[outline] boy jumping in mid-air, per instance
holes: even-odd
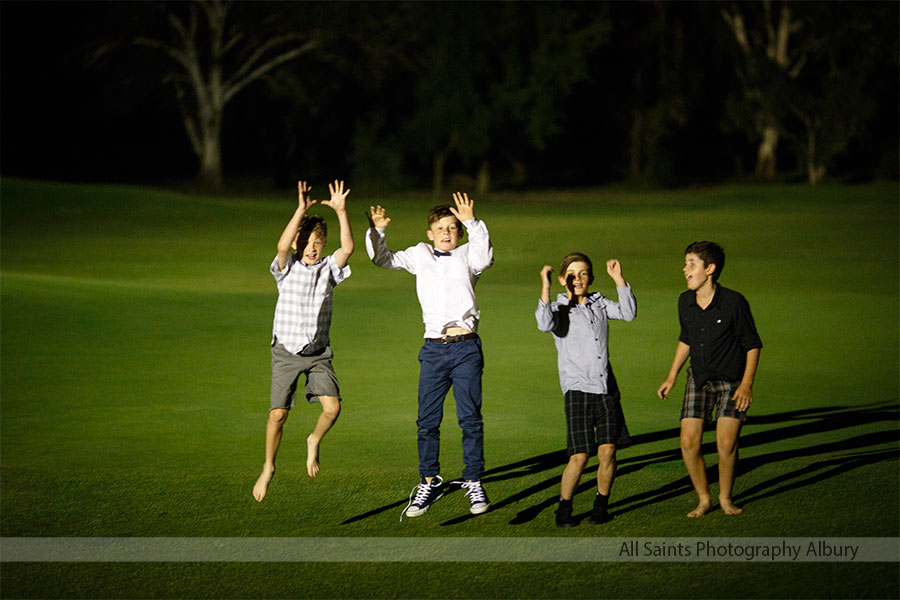
[[[596,453],[598,458],[597,491],[589,521],[592,525],[609,521],[607,506],[616,469],[616,449],[629,446],[631,442],[621,406],[619,391],[609,360],[608,345],[608,319],[633,320],[636,314],[636,302],[630,286],[622,276],[621,264],[615,259],[608,260],[605,268],[617,287],[618,303],[597,293],[587,291],[594,279],[591,260],[582,253],[572,253],[564,258],[559,269],[559,283],[567,290],[550,303],[551,267],[546,264],[541,271],[542,290],[535,314],[539,330],[552,333],[558,352],[558,364],[560,383],[564,395],[567,427],[567,452],[569,459],[562,475],[560,497],[555,523],[560,527],[569,527],[575,524],[572,515],[572,498],[590,454]]]
[[[717,284],[725,262],[724,250],[716,243],[703,241],[690,244],[685,251],[685,264],[683,270],[688,289],[678,299],[678,309],[681,331],[673,362],[667,377],[658,390],[658,396],[665,400],[686,360],[690,357],[682,411],[680,440],[682,455],[692,483],[699,498],[698,506],[686,516],[701,517],[711,508],[711,499],[701,447],[704,423],[716,422],[716,437],[719,460],[719,503],[724,513],[730,515],[740,514],[743,510],[731,502],[740,429],[752,401],[752,387],[762,346],[748,303],[741,294]]]
[[[493,256],[486,225],[474,217],[474,202],[465,194],[454,193],[455,206],[437,206],[428,213],[427,237],[433,244],[420,243],[401,251],[388,251],[385,240],[385,230],[390,221],[381,206],[370,207],[369,217],[371,224],[366,237],[367,253],[375,265],[388,269],[402,269],[414,274],[425,327],[425,342],[419,353],[421,367],[418,390],[418,445],[420,482],[414,489],[415,496],[404,510],[407,517],[421,516],[444,493],[439,463],[440,431],[445,396],[452,384],[459,423],[463,433],[463,487],[469,500],[471,514],[481,514],[489,508],[489,501],[480,481],[484,466],[481,380],[484,364],[481,343],[476,331],[480,315],[473,290],[481,273],[492,265]],[[469,234],[469,243],[458,246],[463,224]]]
[[[313,431],[307,438],[307,471],[311,478],[319,473],[318,451],[321,440],[333,425],[341,410],[341,398],[337,379],[333,368],[329,334],[332,310],[332,288],[351,275],[347,263],[355,248],[346,207],[346,198],[350,190],[344,191],[344,182],[336,180],[329,187],[332,199],[320,202],[335,211],[340,225],[340,247],[330,256],[324,257],[327,234],[326,223],[322,217],[307,215],[308,209],[318,201],[309,199],[309,189],[304,181],[298,182],[298,206],[278,241],[277,254],[270,267],[279,291],[274,317],[272,343],[272,377],[269,418],[267,423],[264,467],[253,488],[253,498],[261,502],[275,473],[275,459],[282,438],[283,426],[295,401],[299,376],[306,374],[305,396],[308,402],[320,402],[322,410]]]

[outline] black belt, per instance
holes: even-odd
[[[476,333],[472,332],[460,335],[452,336],[448,336],[440,338],[426,338],[426,342],[440,343],[442,344],[459,342],[465,340],[475,339],[478,337]]]

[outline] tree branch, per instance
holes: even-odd
[[[225,91],[223,95],[224,102],[227,103],[232,97],[249,84],[258,79],[276,67],[305,53],[316,47],[317,43],[314,41],[310,41],[302,46],[283,53],[264,63],[239,80],[232,79],[229,83],[225,85]]]

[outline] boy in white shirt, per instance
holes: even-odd
[[[386,269],[405,270],[416,276],[417,290],[425,325],[425,342],[419,353],[421,367],[418,391],[418,445],[420,482],[413,490],[415,496],[404,510],[408,517],[421,516],[444,492],[439,464],[440,432],[444,399],[452,384],[457,408],[458,421],[463,433],[463,487],[469,500],[471,514],[481,514],[489,508],[489,501],[479,480],[484,470],[481,378],[484,362],[480,339],[477,334],[479,312],[474,292],[480,274],[492,265],[493,255],[486,225],[474,217],[474,202],[465,194],[454,193],[455,206],[437,206],[428,213],[428,228],[426,235],[432,245],[423,242],[401,251],[388,251],[385,240],[385,230],[390,221],[381,205],[370,208],[369,217],[371,226],[366,235],[366,250],[374,264]],[[470,243],[459,245],[462,229],[465,224]]]

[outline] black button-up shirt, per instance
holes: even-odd
[[[689,290],[679,296],[678,309],[681,326],[680,341],[690,346],[691,365],[696,389],[700,388],[709,380],[741,381],[746,364],[746,354],[750,349],[763,348],[748,303],[740,293],[718,285],[711,302],[706,309],[701,309],[696,302],[696,292]]]

